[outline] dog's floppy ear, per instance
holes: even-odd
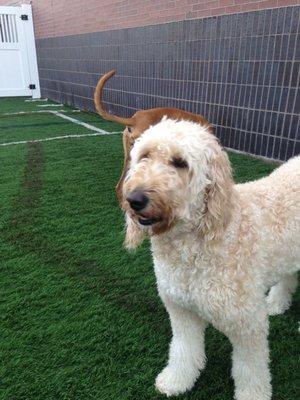
[[[230,163],[226,152],[219,147],[216,152],[211,156],[208,162],[208,178],[210,182],[207,187],[204,196],[205,207],[204,214],[201,220],[200,229],[207,240],[218,239],[222,234],[230,219],[232,210],[232,197],[233,183]]]

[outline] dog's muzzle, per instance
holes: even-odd
[[[149,198],[143,191],[139,190],[135,190],[131,192],[130,192],[126,198],[126,199],[134,213],[139,223],[140,224],[144,226],[150,226],[156,223],[161,221],[161,218],[157,216],[149,215],[149,213],[145,212],[150,200]]]

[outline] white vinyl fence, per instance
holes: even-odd
[[[34,98],[40,98],[40,89],[36,53],[31,5],[23,5],[19,6],[0,6],[0,97],[9,96],[31,96]]]

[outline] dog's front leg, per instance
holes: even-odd
[[[269,354],[267,336],[267,316],[266,318],[265,328],[257,330],[245,332],[242,328],[238,333],[238,329],[229,339],[232,341],[233,348],[232,363],[233,361],[232,373],[235,383],[235,400],[271,400],[271,379],[268,365],[269,359]],[[255,326],[255,321],[254,319],[253,326]]]
[[[206,324],[198,315],[181,307],[167,299],[163,299],[170,317],[173,337],[170,346],[168,364],[156,378],[156,388],[162,393],[168,396],[177,395],[186,391],[192,388],[199,374],[200,370],[204,368],[205,362],[204,335]]]

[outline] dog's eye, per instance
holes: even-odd
[[[179,157],[176,157],[171,160],[171,164],[176,168],[180,168],[181,169],[186,168],[188,167],[188,163],[183,159]]]
[[[149,157],[149,153],[147,152],[144,153],[140,156],[140,160],[145,159],[147,159]]]
[[[127,131],[130,133],[132,133],[132,130],[130,126],[127,126]]]

